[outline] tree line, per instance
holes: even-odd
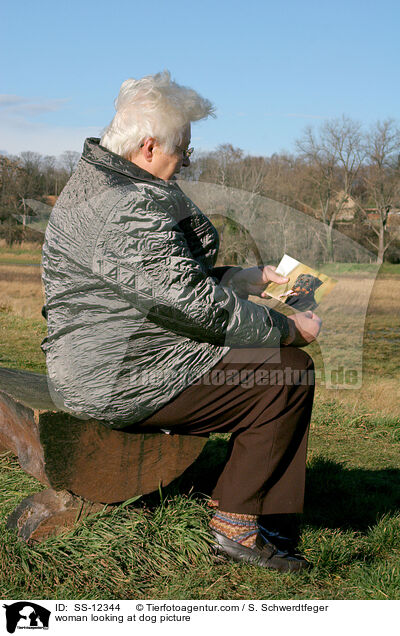
[[[374,253],[379,264],[386,260],[400,263],[400,130],[393,119],[375,123],[368,131],[364,131],[360,123],[344,116],[342,118],[326,121],[317,129],[308,126],[297,141],[295,154],[280,153],[267,157],[246,156],[243,151],[228,144],[219,146],[215,151],[202,154],[191,161],[191,165],[186,171],[186,178],[245,190],[277,201],[318,219],[325,230],[317,235],[323,246],[323,261],[335,261],[334,229],[339,230]]]
[[[80,153],[73,151],[66,151],[57,158],[53,156],[43,156],[36,152],[26,151],[17,156],[4,155],[0,154],[0,238],[4,238],[9,246],[26,240],[42,242],[43,238],[43,232],[32,229],[27,221],[40,210],[40,206],[34,210],[32,208],[33,202],[41,203],[44,210],[53,205],[72,174],[80,157]]]
[[[295,145],[296,153],[276,153],[268,157],[247,155],[240,149],[228,144],[221,145],[214,151],[193,154],[190,166],[183,171],[181,177],[189,181],[209,183],[245,191],[249,194],[246,204],[250,215],[254,195],[262,196],[289,206],[319,220],[322,230],[317,237],[321,244],[321,259],[328,262],[335,260],[335,229],[369,249],[378,263],[385,261],[400,262],[400,130],[393,118],[377,122],[366,131],[356,120],[343,116],[339,119],[327,120],[318,128],[307,127]],[[10,243],[22,240],[31,232],[30,239],[42,240],[24,222],[26,215],[35,213],[26,202],[33,199],[54,202],[73,171],[79,158],[79,153],[67,151],[57,159],[30,152],[21,153],[18,157],[0,156],[0,235]]]

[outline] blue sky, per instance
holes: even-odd
[[[66,150],[81,150],[85,136],[97,136],[114,115],[113,102],[123,80],[169,69],[176,82],[193,87],[217,106],[217,119],[194,124],[192,141],[196,148],[209,150],[222,143],[230,143],[254,155],[267,155],[283,150],[294,151],[294,142],[308,124],[319,126],[325,119],[348,115],[368,126],[378,119],[389,117],[400,119],[399,44],[400,4],[394,0],[302,1],[208,0],[194,3],[189,0],[119,1],[115,4],[101,0],[17,1],[3,4],[0,14],[0,47],[2,66],[0,81],[0,149],[13,153],[28,150],[57,155]]]

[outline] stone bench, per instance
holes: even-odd
[[[110,430],[96,420],[82,420],[58,409],[52,401],[48,389],[46,376],[29,372],[0,368],[0,452],[11,451],[17,456],[22,469],[39,480],[47,489],[23,500],[9,517],[7,525],[17,531],[20,538],[26,541],[40,541],[63,528],[72,526],[78,518],[102,509],[105,504],[115,504],[153,491],[168,484],[184,472],[198,457],[207,441],[205,437]]]

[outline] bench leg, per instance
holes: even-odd
[[[58,491],[47,489],[24,499],[15,509],[7,521],[7,528],[15,530],[20,538],[28,543],[40,542],[51,536],[55,536],[67,529],[71,529],[77,521],[92,513],[100,511],[104,508],[104,504],[93,503],[82,499],[71,494],[67,491]]]

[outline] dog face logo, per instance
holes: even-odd
[[[7,605],[3,605],[6,611],[6,625],[8,633],[13,634],[17,628],[20,629],[48,629],[49,619],[51,612],[45,608],[35,603],[28,601],[22,601]]]

